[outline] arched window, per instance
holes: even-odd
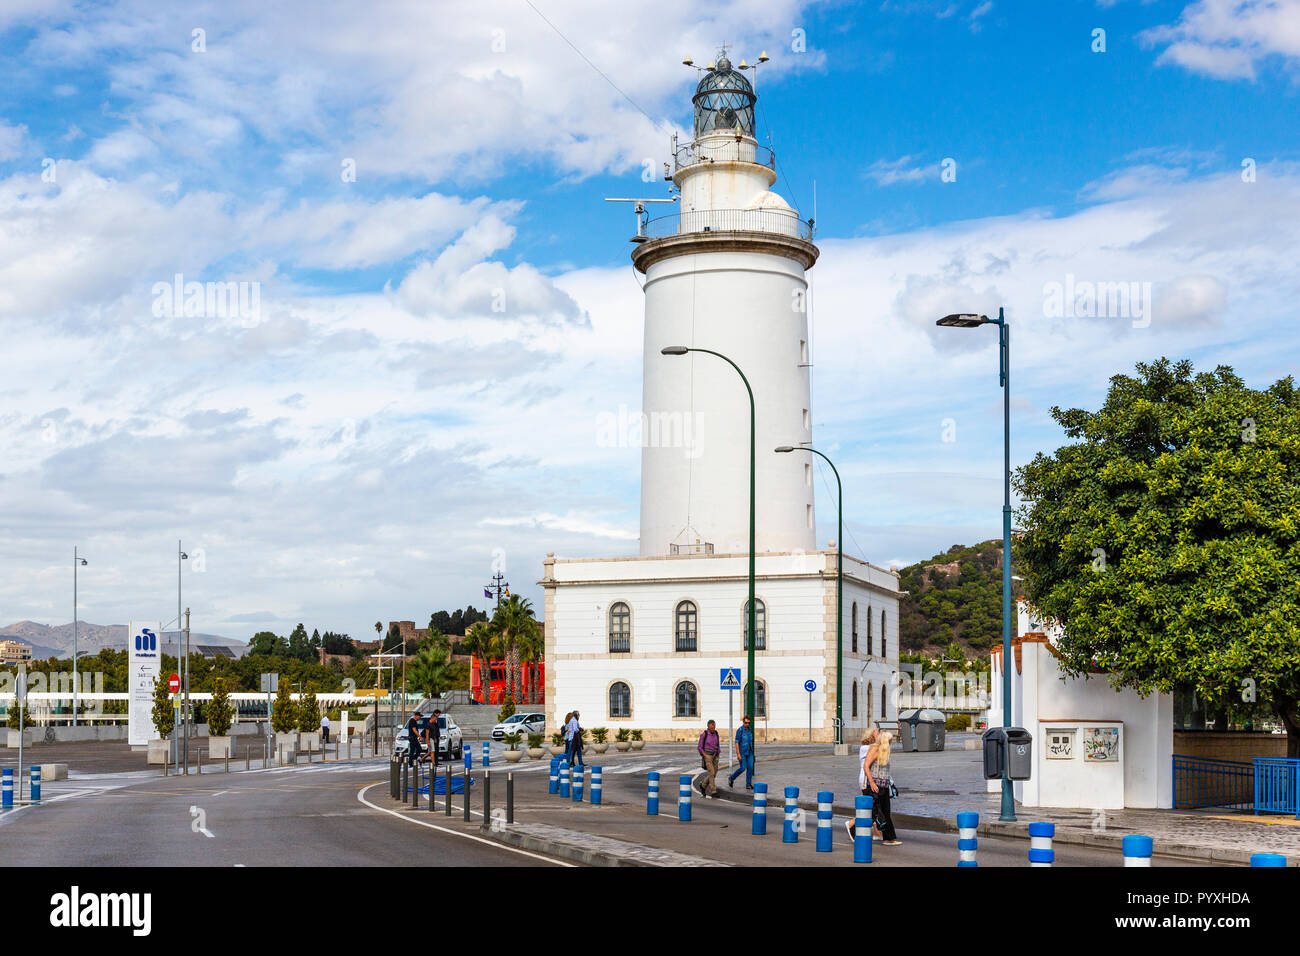
[[[755,633],[755,650],[766,650],[766,613],[765,602],[761,599],[756,599],[757,615],[754,623]],[[744,650],[748,651],[749,617],[749,604],[748,599],[745,603],[745,613],[743,624],[742,646]]]
[[[884,682],[881,683],[881,719],[887,719],[887,704],[888,696],[886,692],[886,686]]]
[[[867,611],[867,623],[866,646],[866,653],[869,657],[872,653],[873,639],[873,625],[871,609],[868,604]]]
[[[858,651],[858,609],[857,602],[853,601],[851,611],[851,652],[856,654]]]
[[[631,714],[631,696],[629,684],[618,680],[609,687],[609,718],[629,718]]]
[[[852,695],[851,700],[852,706],[851,715],[855,720],[858,716],[858,702],[859,692],[858,683],[855,679],[852,683]]]
[[[674,694],[675,702],[674,716],[679,717],[698,717],[698,702],[696,685],[689,681],[683,681],[676,685]]]
[[[870,723],[871,716],[873,712],[874,688],[871,682],[867,682],[866,711],[868,726]]]
[[[759,679],[756,689],[755,698],[755,719],[765,719],[767,715],[766,710],[766,683]],[[746,684],[743,692],[742,703],[742,708],[748,699],[748,691],[749,685]]]
[[[881,638],[880,642],[881,650],[881,656],[887,656],[886,644],[887,640],[886,615],[886,611],[882,608],[881,621]]]
[[[617,602],[610,606],[608,632],[610,653],[630,653],[630,609],[627,603]]]
[[[675,639],[675,650],[679,652],[698,650],[698,614],[696,606],[692,601],[687,600],[679,603],[676,608]]]

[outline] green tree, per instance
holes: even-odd
[[[14,703],[9,705],[7,712],[7,727],[13,729],[19,729],[20,713],[20,708]],[[33,726],[30,712],[25,702],[21,709],[21,718],[24,728],[29,728]]]
[[[306,632],[303,624],[299,623],[291,633],[288,639],[288,653],[291,658],[304,661],[312,660],[316,657],[311,645],[311,641]]]
[[[153,704],[151,714],[152,719],[159,738],[165,739],[171,735],[175,722],[175,714],[172,696],[169,690],[169,676],[161,673],[155,678],[153,694]]]
[[[1300,396],[1289,377],[1261,391],[1248,388],[1228,367],[1194,375],[1191,362],[1162,360],[1137,366],[1137,376],[1115,375],[1100,411],[1051,409],[1072,443],[1017,470],[1016,485],[1023,500],[1018,565],[1033,605],[1065,626],[1059,648],[1066,671],[1074,675],[1098,668],[1110,671],[1112,683],[1146,693],[1190,686],[1209,706],[1223,708],[1255,698],[1268,704],[1288,731],[1288,756],[1300,759],[1300,407]]]
[[[233,717],[233,712],[230,701],[227,683],[224,678],[215,678],[213,681],[212,698],[205,709],[210,736],[226,736],[230,729]]]
[[[297,725],[299,730],[303,732],[312,732],[318,730],[320,725],[320,711],[316,696],[315,685],[307,685],[306,690],[297,705],[298,716]]]
[[[258,656],[277,657],[287,656],[288,646],[286,639],[268,631],[256,633],[249,643],[249,654]]]
[[[287,675],[282,673],[279,678],[277,695],[274,701],[272,719],[273,730],[277,733],[288,733],[294,731],[298,723],[298,707],[296,702],[291,699],[290,692],[290,681],[286,679]]]
[[[429,638],[423,641],[417,653],[408,666],[407,681],[409,687],[430,697],[436,696],[451,683],[453,675],[453,664],[451,660],[450,642],[444,635],[431,630]]]
[[[529,653],[534,653],[540,633],[540,628],[534,616],[530,600],[517,595],[512,595],[504,600],[494,615],[490,624],[505,655],[507,676],[507,692],[515,701],[519,698],[522,674],[521,664],[526,646]]]

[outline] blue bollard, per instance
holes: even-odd
[[[679,822],[690,822],[692,818],[692,792],[691,783],[692,777],[688,775],[679,775],[679,809],[678,816]]]
[[[570,788],[570,769],[567,760],[561,759],[559,766],[560,775],[559,784],[559,794],[563,800],[571,797]]]
[[[551,757],[548,792],[551,796],[559,793],[559,775],[558,766],[561,759],[557,756]]]
[[[572,780],[572,802],[583,803],[583,798],[585,771],[585,767],[579,766],[574,768]]]
[[[591,805],[601,805],[602,801],[602,767],[598,765],[592,767],[591,774],[590,801]]]
[[[13,770],[9,768],[4,768],[2,772],[2,795],[0,798],[0,809],[8,810],[13,808],[14,803],[13,784]]]
[[[39,765],[34,765],[30,767],[30,789],[31,803],[37,806],[40,802],[41,780],[41,773]]]
[[[766,816],[768,784],[755,781],[754,788],[752,835],[766,835]]]
[[[834,796],[832,792],[821,790],[818,794],[818,818],[816,838],[816,852],[832,852],[833,822],[833,815],[832,808]]]
[[[977,830],[979,819],[979,814],[975,812],[962,812],[957,815],[959,860],[958,867],[977,867],[976,855],[977,851]]]
[[[1273,853],[1258,853],[1250,855],[1250,867],[1287,867],[1287,859],[1284,855]]]
[[[797,803],[799,788],[794,786],[788,786],[784,788],[785,798],[782,843],[798,843],[798,816],[799,810]]]
[[[1054,852],[1052,846],[1052,842],[1054,835],[1054,824],[1049,822],[1034,822],[1029,824],[1030,847],[1028,853],[1028,859],[1030,867],[1052,867],[1054,860]]]
[[[650,771],[648,777],[647,802],[647,807],[646,811],[647,815],[656,816],[659,812],[660,773],[656,771]]]
[[[472,770],[473,764],[472,748],[463,748],[463,753],[462,753],[464,769],[467,780]]]
[[[1135,834],[1124,835],[1122,842],[1122,851],[1124,859],[1124,867],[1150,867],[1153,850],[1153,837]]]
[[[482,768],[488,768],[490,764],[490,750],[489,752],[490,745],[489,741],[484,741],[482,748]]]
[[[854,835],[853,858],[855,863],[871,863],[873,850],[872,831],[872,814],[874,803],[873,797],[867,795],[855,796],[855,830]]]

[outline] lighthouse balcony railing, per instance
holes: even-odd
[[[643,234],[646,238],[655,239],[688,234],[719,232],[753,232],[773,234],[808,240],[813,238],[813,224],[811,220],[800,220],[795,212],[769,209],[719,209],[687,211],[650,220],[646,223]]]
[[[773,150],[744,139],[736,140],[721,136],[713,136],[708,140],[679,147],[674,151],[674,161],[675,169],[711,162],[747,162],[775,169],[775,155]]]

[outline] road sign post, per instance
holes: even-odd
[[[25,665],[20,663],[16,687],[16,697],[19,713],[19,742],[18,765],[18,801],[22,803],[23,785],[23,739],[25,735],[25,713],[27,697],[27,674]]]
[[[812,743],[813,735],[813,695],[817,688],[816,682],[810,679],[805,682],[804,689],[809,693],[809,743]]]
[[[728,691],[728,713],[729,741],[727,746],[728,760],[727,768],[732,769],[732,759],[734,748],[733,744],[735,736],[733,710],[734,692],[740,689],[741,685],[739,668],[724,668],[720,668],[720,689]]]

